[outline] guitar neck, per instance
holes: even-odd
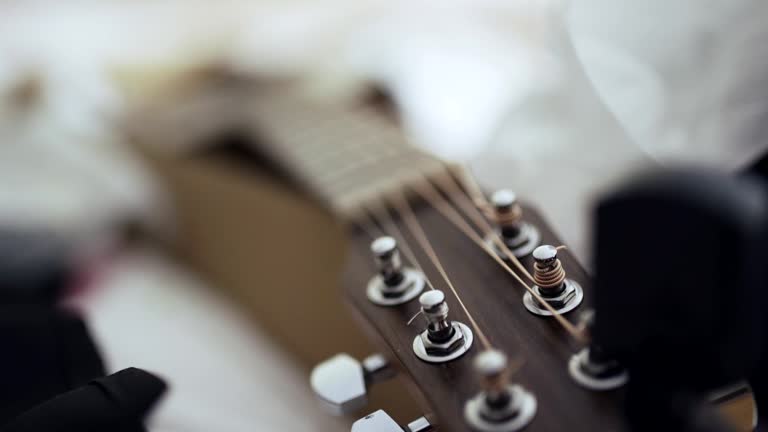
[[[444,162],[415,148],[392,116],[382,109],[381,104],[322,99],[310,95],[299,86],[289,83],[266,83],[231,79],[221,83],[207,84],[178,98],[170,98],[141,109],[140,121],[134,121],[131,132],[138,141],[162,142],[166,147],[184,150],[214,144],[224,136],[245,135],[240,145],[246,145],[248,153],[256,154],[322,202],[343,220],[351,220],[359,217],[367,205],[392,192],[405,190],[409,184],[447,174],[449,170]],[[142,139],[142,135],[149,135],[153,139]]]
[[[248,122],[260,139],[261,150],[283,170],[290,173],[305,187],[323,200],[338,214],[346,219],[353,218],[368,204],[384,195],[403,189],[407,185],[447,173],[447,166],[438,159],[419,150],[408,143],[406,136],[396,122],[375,104],[356,104],[314,99],[293,86],[272,86],[258,89],[247,105]]]

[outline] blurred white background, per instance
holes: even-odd
[[[589,197],[637,165],[690,161],[734,171],[765,149],[765,139],[755,134],[766,113],[765,95],[759,91],[768,82],[767,3],[760,0],[668,0],[388,1],[68,1],[4,1],[0,2],[0,224],[44,227],[87,243],[105,238],[116,221],[134,217],[166,230],[162,193],[114,132],[114,121],[131,101],[117,77],[126,70],[168,74],[214,60],[253,74],[310,74],[342,88],[363,79],[379,81],[391,91],[401,109],[406,128],[418,144],[445,157],[466,161],[487,187],[510,186],[541,208],[569,243],[586,261]],[[343,430],[316,407],[302,377],[280,351],[192,277],[150,251],[131,251],[110,270],[99,292],[82,301],[113,369],[129,365],[161,370],[176,389],[155,416],[153,431]],[[184,337],[204,331],[222,345],[209,347]],[[170,312],[179,318],[170,324],[159,319]]]

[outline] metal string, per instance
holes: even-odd
[[[417,268],[423,275],[430,290],[435,289],[431,281],[427,276],[402,232],[396,224],[386,207],[382,202],[378,201],[373,205],[373,209],[368,208],[372,220],[377,223],[382,227],[383,231],[389,232],[395,238],[404,254],[411,264]]]
[[[476,182],[467,170],[463,170],[463,183],[471,198],[465,196],[463,190],[454,178],[449,175],[444,177],[442,181],[438,181],[442,189],[445,190],[449,197],[458,197],[454,201],[470,220],[472,220],[480,231],[485,234],[490,234],[495,244],[510,262],[512,262],[519,271],[531,281],[534,280],[532,276],[515,255],[510,251],[505,243],[501,239],[500,235],[493,229],[477,207],[490,207],[491,205],[485,198]]]
[[[454,295],[457,301],[465,313],[472,326],[475,330],[481,342],[486,349],[492,349],[491,343],[474,318],[462,300],[447,274],[424,231],[414,213],[410,205],[402,193],[396,193],[393,200],[395,206],[402,217],[408,228],[443,278],[446,284]]]
[[[518,282],[543,306],[550,312],[553,316],[565,329],[569,333],[575,338],[580,341],[584,341],[585,335],[551,306],[531,287],[506,264],[482,239],[455,209],[451,205],[447,199],[429,182],[422,182],[417,185],[412,186],[429,204],[437,210],[483,250],[490,256]]]

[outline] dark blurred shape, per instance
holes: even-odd
[[[10,91],[5,95],[10,103],[10,106],[18,112],[22,113],[32,108],[41,101],[43,94],[43,83],[41,77],[34,73],[28,73],[20,78],[10,89]]]
[[[20,232],[7,229],[0,229],[0,305],[4,307],[11,305],[52,305],[57,302],[72,275],[70,245],[63,240],[46,233]]]
[[[37,404],[60,393],[76,388],[105,373],[101,358],[82,319],[70,312],[59,309],[57,305],[74,272],[71,266],[72,247],[63,240],[45,233],[1,229],[0,234],[0,344],[3,354],[0,358],[0,416],[0,425]]]
[[[705,392],[747,378],[757,370],[766,342],[766,307],[768,303],[768,202],[764,184],[756,179],[694,170],[680,170],[650,173],[633,179],[600,201],[596,214],[596,281],[594,342],[623,362],[630,369],[630,379],[627,391],[627,413],[634,430],[723,430],[716,421],[706,419],[716,415],[704,401]]]
[[[760,177],[765,181],[768,181],[768,152],[759,158],[749,166],[746,168],[745,172],[749,175],[754,175]]]
[[[647,387],[639,388],[637,383],[631,384],[628,391],[625,405],[628,411],[627,416],[631,423],[631,430],[641,431],[710,432],[736,432],[736,430],[721,417],[714,406],[703,397],[692,392],[677,392],[659,397],[659,393],[667,392],[667,389],[659,387]],[[632,376],[633,380],[642,381],[638,384],[642,385],[643,376]],[[660,384],[654,380],[654,385]]]
[[[385,117],[394,123],[400,123],[399,112],[394,100],[390,93],[385,87],[378,85],[369,85],[361,98],[364,105],[366,105],[375,109]]]
[[[0,425],[33,406],[60,393],[76,388],[105,373],[103,364],[84,323],[81,319],[66,312],[38,306],[0,306],[0,344],[3,354],[0,359]]]
[[[106,377],[95,380],[86,385],[56,397],[27,411],[2,430],[9,432],[68,432],[72,431],[115,432],[138,432],[146,430],[143,425],[143,419],[165,391],[167,386],[161,379],[143,370],[135,368],[128,368]]]
[[[758,407],[763,407],[763,416],[768,416],[768,366],[754,370],[750,378],[750,382],[754,395]],[[759,158],[744,170],[744,175],[750,176],[755,176],[762,179],[764,182],[768,182],[768,152]],[[763,365],[768,365],[768,349],[764,349],[759,363]],[[759,431],[768,431],[768,419],[761,421],[757,429]],[[768,262],[765,263],[768,267]]]

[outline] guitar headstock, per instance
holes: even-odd
[[[638,354],[654,345],[660,323],[644,323],[649,333],[632,342],[631,350],[616,342],[615,336],[624,330],[610,325],[632,326],[615,309],[605,315],[596,330],[592,317],[595,302],[606,311],[623,301],[631,314],[642,314],[613,286],[611,295],[597,296],[591,278],[534,207],[518,205],[514,196],[506,192],[495,193],[484,203],[467,185],[445,188],[445,181],[415,188],[415,198],[406,203],[405,195],[383,200],[384,205],[370,211],[371,220],[350,231],[351,250],[343,282],[345,299],[383,348],[390,368],[404,374],[424,403],[426,417],[407,427],[398,426],[381,410],[355,423],[354,431],[427,430],[430,424],[449,432],[535,430],[626,431],[627,366],[644,357]],[[753,203],[756,194],[726,191],[728,210],[702,213],[696,191],[688,190],[671,202],[662,193],[650,197],[642,187],[628,193],[605,198],[597,230],[610,231],[613,239],[602,243],[617,245],[625,235],[615,230],[620,211],[608,204],[646,199],[645,205],[667,202],[668,207],[636,209],[625,230],[650,220],[648,214],[664,218],[659,212],[676,212],[672,223],[654,228],[680,248],[679,262],[685,263],[688,246],[702,249],[702,243],[686,244],[697,233],[680,228],[687,216],[704,221],[694,226],[721,230],[723,235],[735,236],[729,246],[760,254],[749,235],[762,233],[765,223],[756,219],[765,212],[764,202]],[[602,250],[599,254],[607,280],[626,269],[649,268],[642,281],[653,279],[653,255],[641,264],[636,261],[623,267],[618,259],[606,259],[613,251]],[[725,382],[713,376],[702,376],[694,391],[714,390],[717,386],[747,376],[746,361],[734,361]],[[667,403],[666,395],[682,389],[693,391],[688,382],[669,380],[669,388],[654,380],[659,404]],[[699,300],[691,300],[691,306],[728,295],[718,294],[716,283],[702,285]],[[732,261],[713,248],[698,253],[695,258],[716,257],[731,272],[747,268],[729,265]],[[663,301],[665,294],[649,289],[652,294],[637,292],[639,301],[648,309]],[[736,293],[763,276],[748,275],[733,282]],[[591,338],[590,329],[613,338],[606,348]],[[635,243],[632,258],[636,260],[655,245]],[[357,377],[361,389],[370,381],[367,367],[361,367]],[[685,272],[676,270],[656,272],[677,282]],[[314,389],[323,397],[323,380],[313,376]],[[723,215],[734,210],[750,213],[731,220]],[[718,347],[691,346],[696,349],[717,352]],[[683,408],[682,422],[695,415]],[[744,357],[746,349],[725,357]],[[721,362],[708,360],[707,367],[716,367]],[[674,184],[661,182],[658,191]],[[687,323],[694,314],[681,314]],[[669,287],[670,281],[659,281],[659,286]],[[716,318],[711,327],[723,325]],[[625,238],[638,239],[635,232]],[[325,363],[326,372],[335,365]],[[710,277],[719,270],[708,269]],[[677,369],[669,368],[667,378]]]
[[[534,430],[557,430],[564,424],[574,425],[574,430],[619,430],[621,390],[590,391],[571,377],[567,362],[585,346],[574,324],[590,306],[592,281],[584,269],[565,247],[540,214],[531,207],[520,205],[513,193],[502,191],[492,194],[482,207],[495,231],[471,237],[465,232],[471,219],[484,218],[477,209],[473,215],[466,204],[475,205],[460,187],[444,189],[440,182],[419,191],[410,205],[403,197],[386,200],[391,207],[371,211],[372,223],[351,231],[351,250],[343,282],[345,297],[371,333],[378,337],[395,369],[405,374],[418,390],[432,421],[439,422],[441,430],[459,432],[482,429],[483,417],[471,401],[495,385],[505,394],[509,383],[523,402],[520,413],[511,413],[512,431],[529,425]],[[492,385],[482,371],[482,354],[492,357],[505,359],[498,373],[505,383]],[[523,285],[547,297],[560,317],[556,319]],[[503,251],[493,234],[504,241],[507,251]],[[467,225],[457,226],[456,216],[463,217]],[[518,265],[524,268],[535,281],[522,274]],[[509,255],[518,255],[516,264]],[[509,273],[510,269],[518,275],[519,280]]]
[[[525,291],[496,263],[435,210],[425,205],[416,205],[414,210],[462,301],[477,322],[494,346],[502,347],[513,362],[524,361],[514,375],[514,381],[529,389],[535,389],[539,406],[554,406],[558,412],[534,417],[532,427],[555,430],[559,424],[575,422],[584,425],[584,430],[598,430],[597,425],[608,426],[617,422],[618,416],[610,395],[586,391],[570,378],[566,366],[568,359],[580,346],[556,321],[535,315],[525,309],[523,301]],[[344,293],[349,302],[387,347],[393,358],[420,390],[445,431],[469,431],[464,418],[464,404],[481,390],[481,380],[471,361],[484,347],[476,340],[462,357],[442,363],[431,363],[418,357],[413,350],[414,338],[427,327],[424,320],[417,318],[408,327],[407,322],[421,309],[418,300],[396,307],[382,307],[371,302],[362,288],[377,270],[368,252],[370,239],[363,231],[353,233],[348,269],[344,277]],[[558,253],[569,279],[578,282],[589,299],[591,282],[586,272],[566,250]],[[525,220],[540,230],[542,244],[561,245],[560,241],[537,212],[525,207]],[[449,319],[470,326],[470,321],[449,290],[445,289],[446,303],[450,306]],[[437,285],[441,277],[434,267],[424,265],[426,274]],[[533,268],[533,259],[530,255],[521,259],[521,263],[529,269]],[[429,259],[417,250],[419,262],[429,263]],[[403,223],[399,223],[402,232],[408,232]],[[582,310],[588,308],[588,302],[579,306]]]

